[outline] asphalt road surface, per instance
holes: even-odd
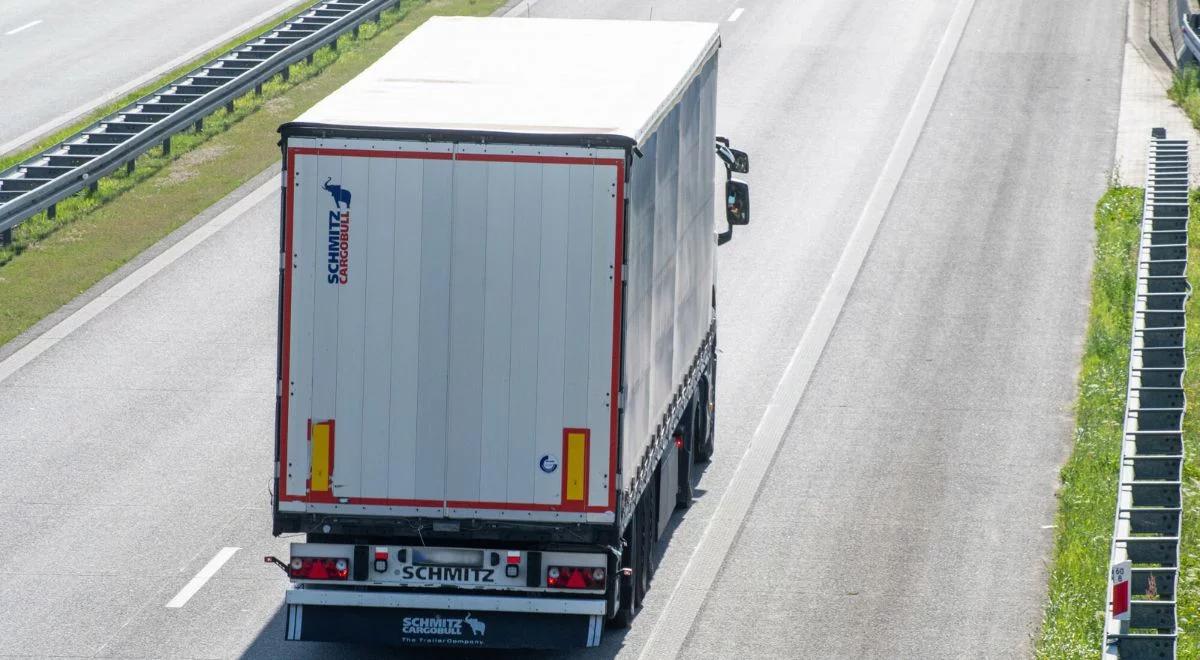
[[[0,154],[36,136],[37,128],[50,129],[89,109],[97,100],[119,96],[154,78],[148,74],[165,73],[164,66],[172,62],[177,66],[294,4],[301,0],[227,0],[200,2],[193,0],[0,0],[0,85],[5,101],[0,104]]]
[[[1086,315],[1092,211],[1114,157],[1125,3],[893,0],[703,0],[541,0],[531,15],[720,20],[724,32],[718,127],[753,157],[754,220],[720,252],[721,371],[716,458],[700,478],[696,505],[675,521],[646,605],[629,632],[607,631],[601,648],[567,657],[636,657],[648,648],[676,650],[681,657],[943,658],[1028,656],[1043,605],[1058,468],[1070,447],[1072,398]],[[282,642],[284,576],[260,558],[285,553],[288,540],[271,538],[268,491],[272,458],[278,204],[274,183],[226,213],[219,231],[130,291],[56,343],[0,383],[0,455],[6,456],[0,498],[0,656],[331,658],[397,657],[387,649]],[[795,410],[774,405],[799,391],[784,369],[807,350],[815,364]],[[165,607],[222,549],[229,560],[180,608]],[[760,444],[764,414],[786,421],[778,446]],[[742,458],[769,466],[760,482],[735,471]]]

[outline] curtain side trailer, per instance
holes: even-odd
[[[713,454],[716,374],[716,246],[733,232],[713,233],[718,202],[732,225],[749,222],[748,188],[731,173],[748,171],[748,158],[715,135],[718,37],[716,25],[695,23],[439,18],[430,20],[369,69],[280,131],[283,162],[274,534],[306,534],[278,564],[292,581],[285,595],[287,639],[425,646],[556,648],[599,645],[603,625],[629,625],[651,583],[653,550],[675,509],[692,501],[692,466]],[[718,201],[717,159],[728,171]]]

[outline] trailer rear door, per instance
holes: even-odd
[[[358,514],[610,522],[615,508],[613,473],[620,352],[621,243],[625,152],[579,148],[296,138],[288,140],[283,217],[279,510]]]

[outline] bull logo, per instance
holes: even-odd
[[[329,192],[333,197],[337,208],[342,208],[343,202],[346,209],[350,208],[351,202],[351,195],[350,191],[343,189],[341,185],[335,184],[330,186],[331,177],[329,177],[322,187]]]
[[[480,620],[472,617],[470,613],[467,613],[462,620],[470,627],[473,636],[485,636],[486,632],[486,624]]]

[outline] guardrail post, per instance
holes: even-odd
[[[338,52],[338,39],[334,38],[330,43],[329,45],[333,53],[334,52]]]
[[[311,66],[314,62],[314,55],[315,54],[311,53],[306,57],[306,64]]]
[[[95,194],[98,190],[98,181],[94,180],[88,185],[87,191],[89,196]]]
[[[163,155],[169,155],[171,152],[171,138],[168,136],[163,140],[162,145],[162,149]]]
[[[282,81],[286,83],[290,80],[290,65],[284,67],[281,71],[281,77]]]
[[[126,175],[133,175],[136,165],[135,164],[135,159],[130,159],[126,164]]]
[[[258,83],[255,87],[255,96],[261,96],[262,94],[262,83]]]
[[[228,114],[232,114],[235,110],[234,103],[231,99],[225,106],[225,109]]]
[[[52,220],[56,218],[57,215],[56,210],[56,204],[50,204],[46,210],[47,218]]]
[[[198,133],[203,131],[204,125],[204,120],[205,119],[201,118],[196,120],[194,124],[194,130]]]
[[[0,247],[11,245],[12,241],[12,228],[0,231]]]

